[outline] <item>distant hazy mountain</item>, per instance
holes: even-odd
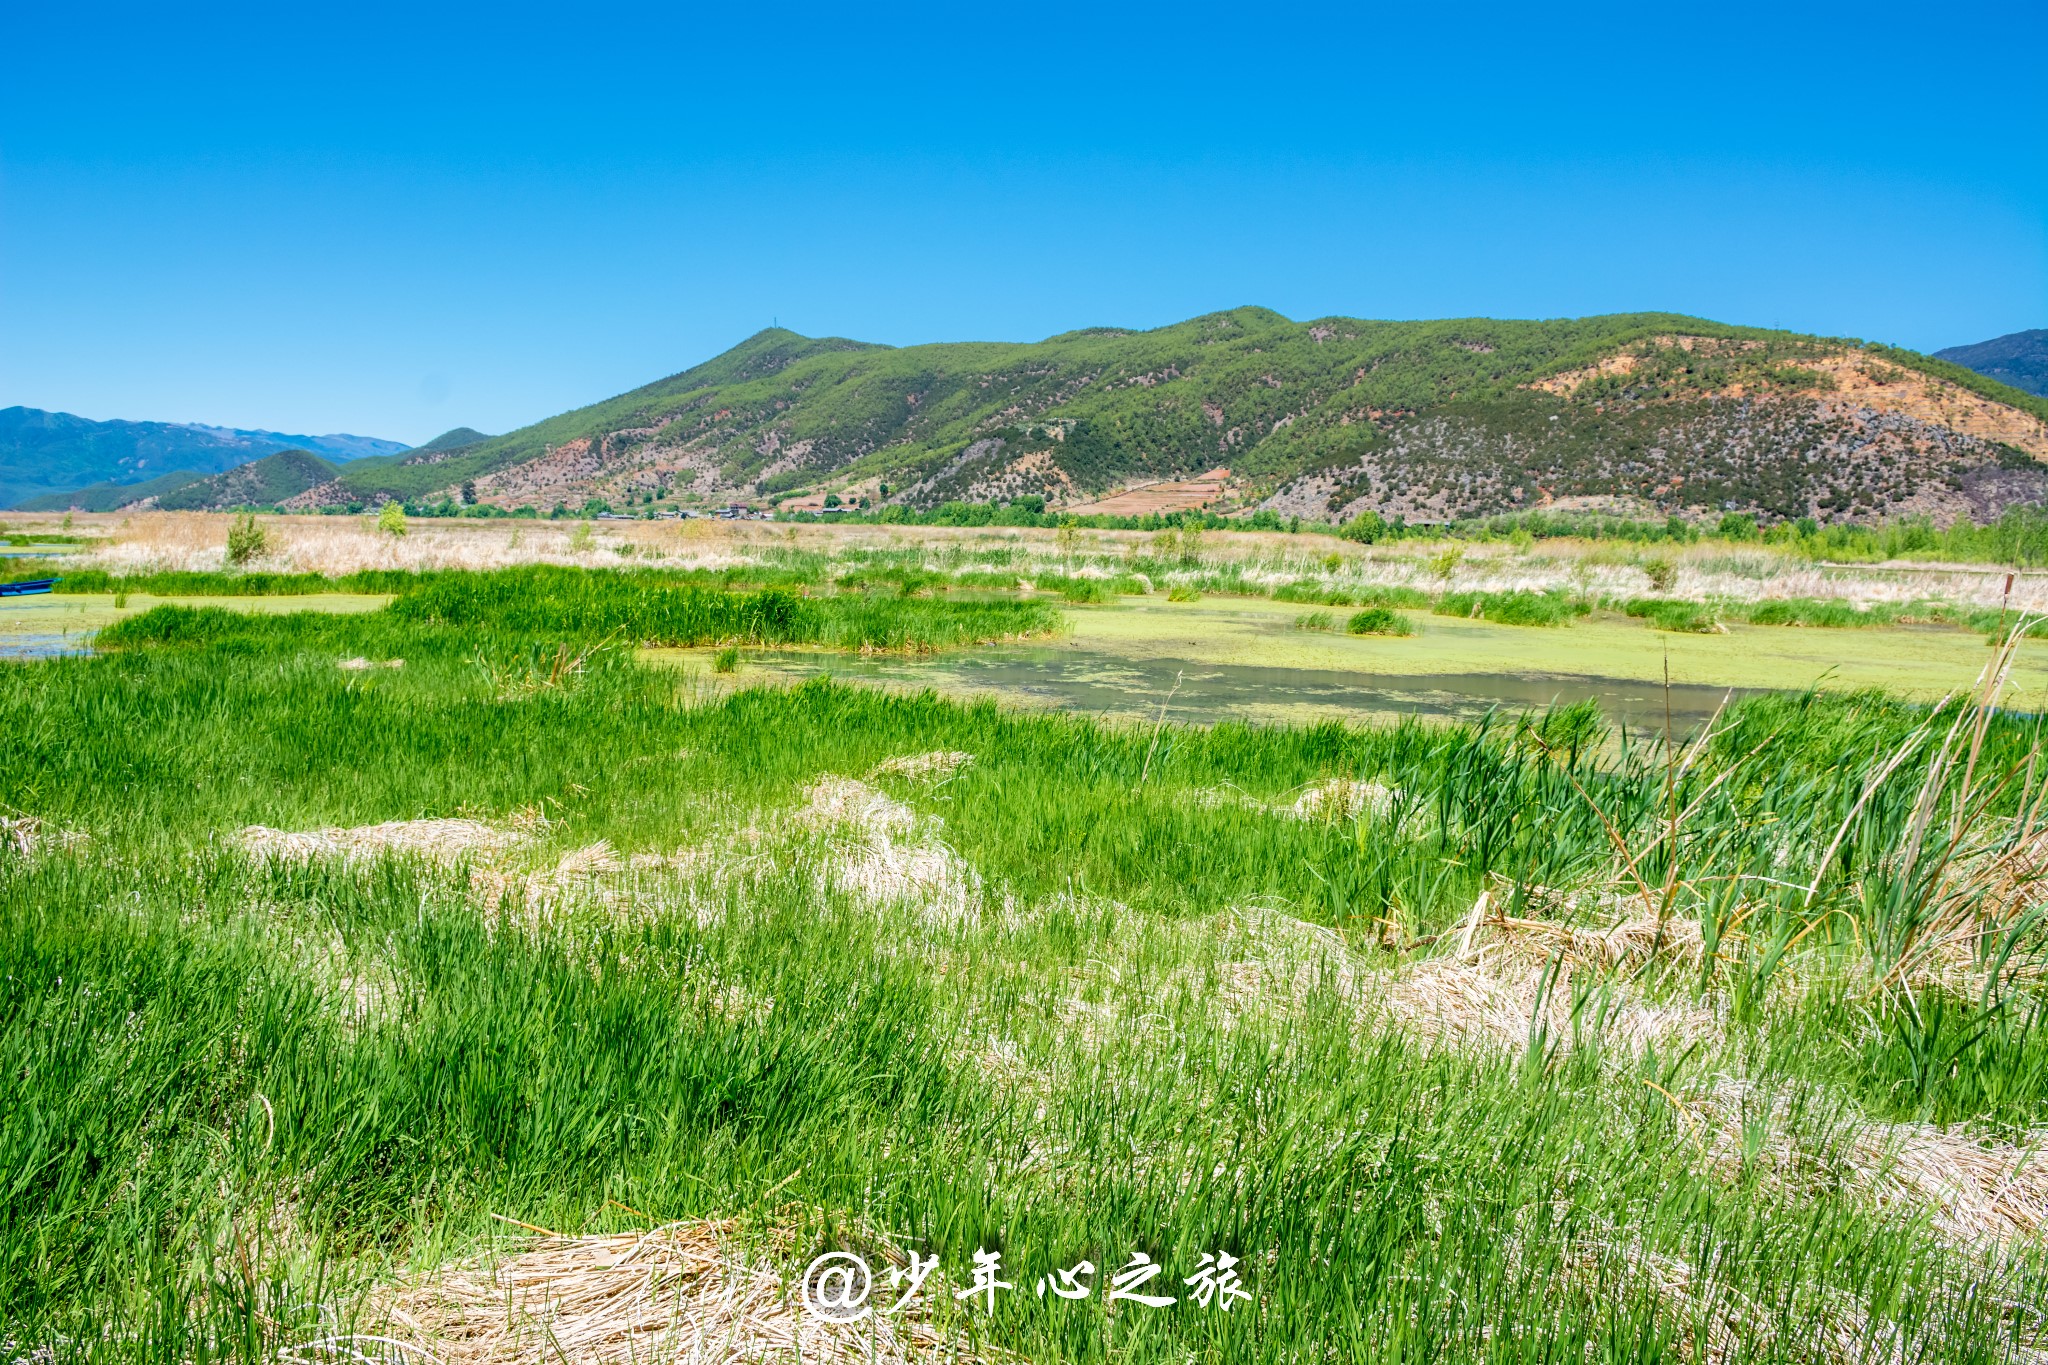
[[[1949,361],[2036,395],[2048,395],[2048,329],[2036,329],[2011,334],[1980,343],[1949,348],[1934,353],[1937,358]]]
[[[111,511],[128,504],[159,496],[208,477],[191,470],[177,470],[138,483],[124,484],[101,482],[67,492],[49,493],[17,503],[15,511],[58,511],[75,510],[93,512]]]
[[[406,452],[405,443],[348,434],[314,436],[152,421],[95,421],[70,414],[17,406],[0,409],[0,506],[40,505],[62,507],[73,505],[64,495],[90,486],[137,484],[176,471],[189,471],[194,477],[218,473],[283,450],[298,448],[337,462]],[[105,501],[108,492],[95,488],[96,500]]]

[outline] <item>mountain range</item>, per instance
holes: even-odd
[[[2048,499],[2048,402],[1946,361],[1886,346],[1647,313],[1563,320],[1382,322],[1337,317],[1301,322],[1248,306],[1149,331],[1094,327],[1033,343],[950,343],[897,348],[771,329],[696,367],[631,392],[471,446],[353,463],[295,505],[438,499],[468,483],[478,500],[505,508],[757,501],[800,493],[915,505],[1042,496],[1055,506],[1089,507],[1116,490],[1210,474],[1222,507],[1264,506],[1315,520],[1343,520],[1365,510],[1427,521],[1532,508],[1860,519],[1903,514],[1990,517],[2012,503]]]
[[[106,501],[116,487],[158,482],[175,473],[184,481],[221,472],[284,449],[302,449],[336,462],[402,453],[405,443],[346,434],[314,436],[154,421],[95,421],[66,413],[17,406],[0,409],[0,506],[60,508]],[[77,494],[92,494],[79,502]]]
[[[2048,329],[2034,329],[2010,334],[1977,344],[1954,347],[1935,352],[1936,358],[1960,365],[2031,394],[2048,396]]]
[[[1905,514],[1988,519],[2012,504],[2048,501],[2048,401],[1949,361],[1875,343],[1742,327],[1665,313],[1534,321],[1485,319],[1391,322],[1334,317],[1302,322],[1248,306],[1152,330],[1095,327],[1031,343],[946,343],[899,348],[771,328],[682,373],[496,438],[463,428],[412,450],[331,465],[300,459],[249,476],[158,492],[156,505],[243,506],[260,490],[288,509],[437,501],[463,495],[506,510],[765,503],[791,496],[912,506],[1043,496],[1054,507],[1109,510],[1184,496],[1225,510],[1263,507],[1317,521],[1343,521],[1364,511],[1429,521],[1529,509],[1857,520]]]

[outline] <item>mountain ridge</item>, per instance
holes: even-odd
[[[1430,520],[1552,505],[1656,515],[1752,511],[1763,517],[1994,516],[2004,505],[2048,497],[2048,403],[1962,367],[1898,348],[1652,313],[1535,321],[1478,318],[1391,322],[1332,317],[1298,322],[1249,306],[1148,330],[1091,327],[1031,343],[969,342],[890,347],[769,328],[693,368],[469,447],[348,467],[296,505],[444,497],[466,484],[499,508],[757,500],[800,491],[914,505],[1043,495],[1055,506],[1082,505],[1109,491],[1229,467],[1229,506],[1263,506],[1322,521],[1375,512]]]
[[[163,510],[219,510],[225,508],[275,506],[332,480],[340,470],[336,464],[308,451],[292,448],[165,491],[153,497],[153,506]]]
[[[2009,334],[1983,342],[1947,348],[1933,353],[1936,358],[1962,366],[2030,394],[2048,396],[2048,329],[2034,329]]]
[[[0,505],[34,510],[66,508],[71,494],[91,489],[100,497],[110,488],[151,481],[173,471],[188,471],[195,477],[209,476],[286,449],[304,449],[337,462],[403,453],[404,443],[344,433],[316,436],[158,421],[94,420],[68,413],[16,406],[0,409]]]

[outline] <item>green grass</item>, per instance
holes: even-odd
[[[1913,1360],[2003,1360],[2048,1274],[2038,1243],[1997,1268],[1930,1229],[1923,1210],[1858,1194],[1836,1126],[1855,1116],[1979,1124],[2005,1137],[2048,1122],[2048,1053],[2037,986],[1977,998],[1875,989],[1925,909],[1898,870],[1926,749],[1859,806],[1866,778],[1927,713],[1877,697],[1773,697],[1746,704],[1671,790],[1662,749],[1615,746],[1587,708],[1476,727],[1123,727],[826,685],[733,692],[599,650],[554,685],[508,689],[506,670],[537,643],[701,619],[671,585],[552,577],[437,580],[388,611],[348,617],[156,611],[126,624],[107,655],[0,667],[0,800],[90,841],[0,866],[0,1321],[17,1347],[103,1361],[263,1360],[324,1330],[390,1262],[473,1246],[504,1216],[570,1232],[635,1226],[632,1214],[793,1224],[810,1246],[832,1225],[886,1229],[962,1271],[975,1248],[999,1247],[1018,1290],[986,1324],[941,1296],[941,1327],[1041,1361],[1668,1360],[1737,1304],[1745,1359],[1801,1361],[1850,1308]],[[1711,972],[1670,959],[1584,989],[1582,1024],[1613,990],[1718,1013],[1722,1040],[1635,1052],[1550,1036],[1518,1055],[1445,1045],[1365,1020],[1335,971],[1259,965],[1304,920],[1344,936],[1346,970],[1371,978],[1450,947],[1482,890],[1534,917],[1512,888],[1612,885],[1611,825],[1719,956]],[[579,899],[548,915],[498,914],[454,872],[411,863],[254,867],[221,837],[251,822],[290,830],[462,813],[497,821],[531,808],[550,820],[537,860],[603,838],[623,853],[710,850],[704,873],[633,875],[631,914]],[[953,921],[819,887],[835,846],[787,819],[809,782],[940,749],[975,757],[943,784],[871,777],[982,883],[980,915]],[[1075,1313],[1028,1288],[1054,1265],[1120,1266],[1141,1248],[1182,1276],[1204,1250],[1240,1254],[1258,1302],[1237,1312]],[[1811,1162],[1788,1181],[1766,1159],[1703,1162],[1698,1120],[1672,1105],[1727,1072],[1786,1100]],[[1984,738],[1989,818],[2016,810],[2032,731],[1998,718]],[[1356,815],[1292,812],[1303,790],[1332,779],[1375,781],[1393,795]],[[1644,1267],[1682,1262],[1707,1286],[1694,1302]],[[1850,815],[1849,832],[1806,904],[1815,859]],[[406,658],[404,670],[341,671],[352,656]],[[2038,922],[2011,944],[2020,963],[2042,960]],[[1673,805],[1690,810],[1680,838],[1655,836]]]
[[[1710,605],[1682,600],[1646,598],[1632,600],[1625,606],[1625,615],[1647,620],[1655,629],[1683,633],[1712,633],[1720,628],[1716,609]],[[1775,620],[1755,623],[1764,624],[1785,624]],[[1751,618],[1754,623],[1756,614],[1752,611]]]
[[[1347,621],[1346,632],[1353,635],[1383,635],[1404,636],[1414,634],[1414,628],[1407,618],[1399,612],[1385,607],[1373,607],[1353,614]]]
[[[335,576],[307,573],[188,571],[161,571],[138,574],[116,574],[89,568],[64,569],[61,561],[23,561],[16,565],[30,564],[64,574],[56,591],[62,594],[101,594],[122,591],[159,596],[305,596],[332,593],[405,595],[445,579],[463,584],[491,578],[492,574],[453,570],[364,570]],[[822,582],[824,562],[779,555],[762,565],[736,566],[720,570],[622,570],[638,585],[736,589],[810,586]],[[522,573],[531,569],[500,571]]]
[[[1275,600],[1337,606],[1391,607],[1417,610],[1430,608],[1433,599],[1426,593],[1407,587],[1380,586],[1349,590],[1326,588],[1314,580],[1300,580],[1277,588],[1270,594]]]
[[[636,644],[680,646],[729,643],[818,645],[845,649],[924,650],[1053,633],[1060,619],[1050,606],[1033,601],[934,600],[853,593],[814,598],[780,586],[741,592],[652,571],[591,572],[532,566],[478,574],[438,574],[417,579],[359,575],[340,581],[400,587],[400,596],[366,628],[392,637],[395,650],[411,626],[441,627],[462,634],[518,638],[617,639]],[[110,650],[145,643],[199,645],[268,642],[279,638],[245,616],[220,610],[160,607],[102,631],[98,642]],[[309,616],[295,616],[282,630],[312,637],[347,634]],[[209,577],[209,584],[246,582],[261,575]],[[298,588],[296,576],[275,587],[288,592]]]
[[[1436,599],[1432,609],[1438,615],[1478,618],[1504,625],[1552,627],[1568,625],[1573,618],[1586,612],[1586,604],[1561,592],[1540,593],[1520,590],[1493,592],[1446,592]]]

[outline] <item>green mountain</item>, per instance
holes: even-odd
[[[95,501],[108,496],[102,487],[155,481],[170,471],[190,471],[196,476],[220,472],[284,449],[306,449],[337,462],[403,452],[403,443],[345,434],[314,436],[152,421],[95,421],[70,414],[17,406],[0,409],[0,506],[75,505],[61,495],[93,486]]]
[[[1425,520],[1540,507],[1854,518],[1909,512],[1985,516],[2013,502],[2048,499],[2048,403],[1949,363],[1893,348],[1652,313],[1543,321],[1376,322],[1337,317],[1298,323],[1265,309],[1241,308],[1150,331],[1093,328],[1034,343],[962,343],[893,348],[772,329],[697,367],[626,394],[468,447],[352,464],[309,501],[428,500],[473,482],[480,500],[510,507],[644,502],[650,495],[707,503],[805,490],[855,493],[913,505],[1043,495],[1056,505],[1083,506],[1116,489],[1227,468],[1225,505],[1262,505],[1316,519],[1343,519],[1367,510]]]
[[[2048,329],[2036,329],[2006,335],[1986,342],[1944,349],[1935,353],[1937,358],[1959,365],[2031,394],[2048,396]]]
[[[164,510],[220,510],[244,507],[268,507],[278,505],[331,482],[339,471],[336,465],[305,450],[287,450],[215,475],[190,482],[157,495],[155,506]]]
[[[442,452],[462,449],[492,439],[488,435],[467,427],[456,427],[405,453]]]
[[[19,502],[16,509],[27,511],[73,511],[104,512],[162,495],[208,477],[193,470],[177,470],[138,483],[124,484],[103,482],[68,492],[49,493]]]

